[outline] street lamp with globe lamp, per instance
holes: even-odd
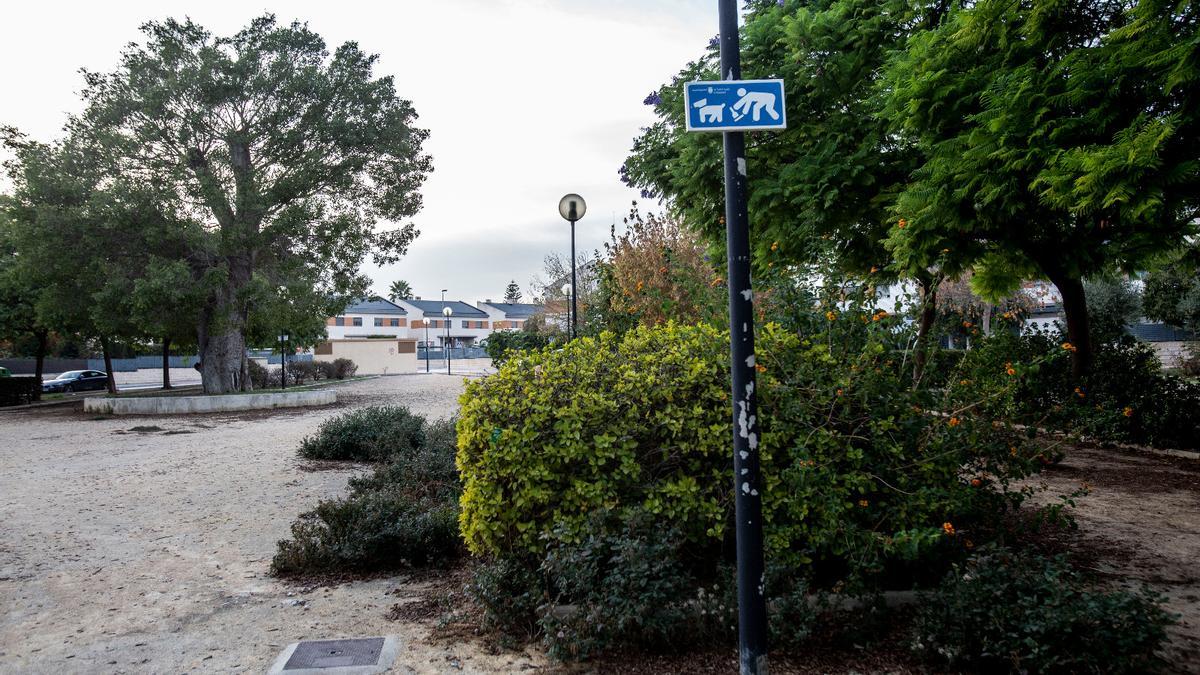
[[[451,307],[448,306],[443,308],[442,313],[445,318],[446,328],[446,337],[445,346],[447,362],[447,374],[451,375],[451,363],[450,340],[450,323],[453,312]]]
[[[558,207],[560,215],[571,223],[571,268],[572,272],[571,283],[570,335],[573,339],[576,333],[577,315],[576,296],[575,289],[577,288],[576,271],[575,236],[575,223],[584,216],[586,209],[586,204],[583,198],[577,194],[571,193],[566,195],[561,199]]]

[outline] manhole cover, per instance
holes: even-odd
[[[357,667],[378,665],[379,658],[386,639],[380,637],[374,638],[308,641],[300,642],[284,666],[283,671],[311,669]]]

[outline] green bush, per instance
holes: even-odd
[[[270,387],[270,372],[256,360],[252,359],[247,359],[247,366],[248,373],[252,387],[257,390],[266,389]]]
[[[1159,605],[1157,597],[1148,592],[1105,591],[1093,589],[1059,557],[1051,559],[1000,552],[979,558],[964,570],[953,572],[938,590],[924,598],[918,609],[913,649],[931,659],[976,672],[1084,673],[1126,673],[1151,671],[1159,663],[1154,653],[1165,637],[1165,628],[1172,620]]]
[[[416,443],[406,451],[395,453],[369,476],[355,477],[350,480],[350,494],[344,499],[323,501],[312,511],[302,514],[292,526],[292,539],[280,541],[272,565],[274,574],[288,575],[339,570],[383,570],[409,566],[442,565],[459,558],[463,548],[458,529],[458,504],[461,488],[454,462],[453,421],[440,421],[425,425],[423,418],[412,416],[426,428]]]
[[[312,361],[315,372],[314,379],[321,380],[326,380],[337,379],[337,367],[333,362],[323,361]]]
[[[338,358],[333,361],[333,378],[340,380],[354,376],[358,367],[351,359],[345,358]]]
[[[675,531],[693,552],[713,552],[723,544],[733,514],[729,486],[731,428],[727,384],[728,337],[710,327],[669,325],[632,330],[620,339],[607,333],[507,362],[497,374],[469,383],[461,401],[458,464],[464,480],[461,525],[468,547],[480,554],[540,553],[555,542],[576,543],[593,534],[587,514],[607,509],[622,515],[643,509]],[[931,556],[942,558],[961,547],[962,537],[947,536],[946,531],[969,531],[973,520],[994,517],[1019,497],[1003,491],[1008,482],[1036,469],[1033,454],[1011,429],[966,413],[949,420],[926,412],[938,408],[927,391],[914,391],[890,355],[898,320],[876,313],[844,316],[826,322],[828,333],[805,340],[770,323],[759,333],[760,452],[766,493],[763,504],[768,554],[784,565],[812,567],[820,582],[880,573]]]
[[[410,454],[425,443],[425,418],[413,414],[404,406],[373,406],[352,411],[324,421],[315,435],[303,438],[298,454],[309,459],[369,461],[384,461],[397,454]]]
[[[1200,384],[1165,372],[1152,347],[1128,337],[1097,346],[1092,372],[1080,381],[1071,380],[1069,343],[1058,333],[1032,331],[1019,336],[1005,333],[994,334],[967,352],[960,369],[961,382],[955,385],[954,398],[961,401],[981,391],[997,391],[1007,383],[1015,383],[1012,396],[987,398],[983,403],[988,412],[1020,422],[1079,432],[1104,441],[1123,441],[1167,447],[1200,448]]]
[[[550,336],[540,333],[523,330],[517,331],[495,331],[487,339],[485,350],[494,367],[499,367],[517,353],[539,350],[550,344]]]
[[[316,363],[309,361],[289,361],[286,365],[286,374],[290,384],[297,385],[302,385],[311,380],[315,381],[320,378],[321,372]]]
[[[346,499],[321,502],[315,510],[302,514],[291,528],[292,540],[281,540],[271,566],[274,574],[284,576],[306,573],[339,570],[382,570],[431,564],[443,564],[458,557],[462,545],[457,530],[457,509],[453,503],[427,504],[413,498],[401,491],[381,490],[356,494]]]
[[[635,511],[622,519],[611,513],[590,514],[590,534],[575,542],[556,537],[542,556],[506,556],[478,567],[470,589],[474,598],[484,607],[488,624],[520,640],[540,635],[551,656],[560,660],[583,660],[618,647],[634,647],[650,651],[682,650],[713,639],[728,641],[734,633],[736,607],[730,571],[724,568],[702,586],[682,554],[682,540],[676,532],[663,528],[648,514]]]

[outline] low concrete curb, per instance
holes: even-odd
[[[336,392],[326,389],[302,391],[201,396],[117,397],[84,398],[84,411],[88,413],[162,415],[240,411],[292,407],[315,406],[331,404],[337,401]]]

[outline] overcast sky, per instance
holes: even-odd
[[[614,218],[618,221],[638,195],[618,182],[618,170],[636,134],[654,119],[643,98],[701,52],[717,30],[716,3],[710,0],[402,0],[391,2],[244,2],[159,0],[155,2],[7,2],[0,10],[0,124],[12,124],[41,141],[56,139],[68,114],[79,111],[80,68],[111,71],[124,44],[140,38],[137,26],[145,20],[188,15],[220,36],[231,34],[261,12],[275,12],[281,22],[304,20],[333,47],[349,39],[381,57],[377,74],[394,74],[399,95],[413,101],[422,125],[432,132],[426,148],[434,159],[434,171],[423,190],[425,209],[414,219],[422,233],[399,265],[365,269],[382,295],[393,279],[406,278],[421,297],[438,297],[444,287],[458,300],[498,299],[511,278],[526,292],[546,253],[569,251],[569,225],[557,215],[557,202],[564,193],[579,192],[588,202],[587,216],[578,223],[577,242],[581,251],[602,247]]]

